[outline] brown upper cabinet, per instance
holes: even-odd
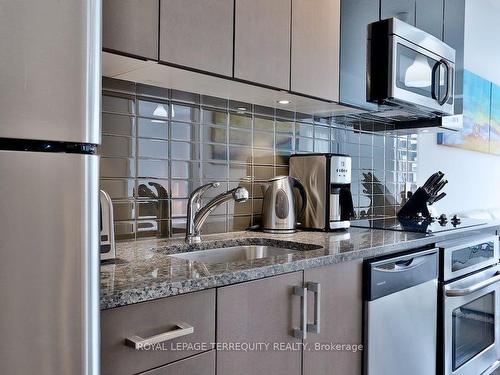
[[[416,0],[380,0],[380,18],[382,20],[395,17],[411,25],[415,25],[415,16]]]
[[[166,64],[227,77],[322,99],[336,101],[339,97],[340,0],[198,0],[194,1],[176,0],[103,0],[103,46],[104,50],[162,62]]]
[[[235,8],[234,77],[239,79],[286,90],[289,90],[290,78],[290,34],[291,0],[235,0]]]
[[[115,51],[152,60],[158,60],[158,27],[159,5],[158,0],[103,0],[103,49],[108,50]]]
[[[371,110],[375,110],[378,108],[376,104],[366,102],[366,85],[368,25],[379,20],[379,5],[378,1],[370,0],[342,0],[341,13],[341,42],[340,65],[340,102],[347,104],[359,106]]]
[[[433,35],[442,41],[443,35],[443,17],[444,7],[443,0],[416,0],[416,7],[415,26],[420,29],[425,31]]]
[[[338,101],[339,97],[340,16],[340,0],[292,0],[292,30],[291,53],[291,91],[311,96],[334,101]]]
[[[385,19],[395,17],[399,19],[431,34],[440,39],[442,39],[443,29],[443,15],[444,7],[443,0],[380,0],[380,13],[381,19]]]
[[[464,40],[465,18],[465,0],[445,0],[444,7],[444,17],[443,38],[444,42],[448,44],[456,50],[455,73],[455,114],[459,114],[463,113],[463,85],[464,63]]]
[[[160,61],[167,63],[226,76],[232,76],[233,52],[233,22],[234,0],[198,0],[194,1],[178,0],[160,0]]]

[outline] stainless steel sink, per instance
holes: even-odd
[[[288,255],[291,257],[292,254],[299,252],[299,250],[294,250],[283,248],[260,245],[245,245],[243,246],[238,246],[222,248],[216,248],[204,250],[182,253],[171,255],[172,257],[177,258],[204,263],[212,264],[217,263],[226,263],[244,261],[279,256]]]

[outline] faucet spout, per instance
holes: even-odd
[[[195,216],[194,221],[195,231],[199,233],[202,225],[205,221],[210,213],[216,208],[222,204],[234,199],[237,203],[244,202],[248,199],[248,192],[245,188],[239,187],[220,194],[215,197],[202,208],[198,212]]]
[[[243,187],[238,187],[223,193],[219,194],[209,202],[203,208],[193,207],[195,199],[189,199],[188,206],[188,213],[189,213],[187,221],[186,237],[185,239],[187,243],[197,243],[201,242],[200,230],[202,226],[211,212],[220,205],[226,202],[233,200],[239,203],[247,201],[249,196],[247,189]],[[196,199],[199,202],[199,190],[205,187],[203,187],[196,190],[197,194]],[[207,187],[203,191],[211,187],[214,187],[212,183],[208,185],[204,185]]]

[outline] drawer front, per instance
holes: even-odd
[[[147,372],[141,373],[141,375],[180,375],[178,374],[187,375],[215,375],[215,349],[207,352],[158,368]]]
[[[206,351],[209,344],[215,342],[215,290],[207,290],[194,293],[166,298],[148,302],[107,310],[101,312],[101,331],[102,371],[103,375],[117,374],[122,375],[135,374]]]

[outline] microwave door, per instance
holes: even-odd
[[[388,97],[397,103],[410,103],[414,105],[424,107],[440,113],[449,114],[453,113],[452,95],[453,91],[453,78],[454,68],[452,63],[431,52],[395,35],[392,35],[390,44],[391,48],[392,66],[392,74]]]

